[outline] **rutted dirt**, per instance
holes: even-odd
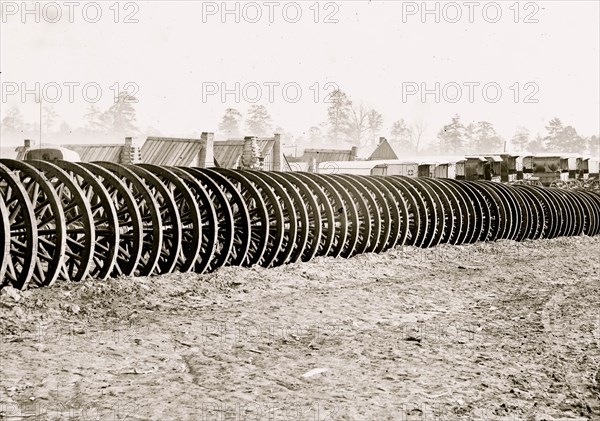
[[[429,250],[399,249],[380,255],[362,255],[348,260],[324,258],[269,270],[258,268],[226,268],[205,277],[191,274],[66,284],[22,293],[8,288],[0,292],[1,349],[0,419],[19,420],[411,420],[513,420],[600,419],[600,238],[585,237],[520,243],[504,242],[466,246],[444,246]]]

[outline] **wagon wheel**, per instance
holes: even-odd
[[[452,197],[452,193],[445,188],[445,186],[440,185],[439,181],[425,177],[417,180],[423,187],[431,195],[437,214],[435,218],[437,225],[436,233],[441,234],[439,238],[436,237],[432,245],[437,245],[441,243],[447,243],[454,244],[459,233],[460,225],[460,210],[454,202],[458,202]]]
[[[268,221],[268,234],[267,247],[260,266],[267,267],[267,268],[284,264],[292,250],[294,245],[297,228],[297,220],[292,216],[288,217],[289,227],[288,236],[286,236],[286,220],[284,207],[290,207],[290,212],[294,213],[291,201],[283,188],[276,183],[270,185],[255,173],[250,171],[238,171],[245,177],[253,183],[261,195],[267,211]],[[295,219],[292,225],[291,219]]]
[[[383,210],[378,207],[378,203],[374,200],[371,193],[357,176],[345,175],[334,175],[333,177],[341,183],[355,198],[357,206],[357,210],[359,210],[359,225],[360,231],[359,241],[356,249],[356,253],[369,253],[374,252],[382,241],[381,234],[381,222]]]
[[[10,259],[10,228],[9,217],[7,209],[2,198],[3,194],[0,194],[0,246],[2,253],[0,257],[0,289],[5,279],[6,268]]]
[[[521,195],[528,204],[530,215],[530,229],[526,238],[530,240],[535,240],[541,238],[543,234],[545,221],[544,208],[540,199],[536,196],[532,190],[522,185],[516,185],[515,188]]]
[[[360,176],[344,175],[349,181],[356,180],[362,194],[366,197],[368,206],[372,216],[372,232],[371,236],[373,243],[366,251],[371,252],[380,253],[385,250],[389,249],[388,245],[397,239],[391,239],[393,218],[395,225],[399,225],[395,222],[398,218],[398,209],[394,207],[394,218],[392,215],[391,204],[387,201],[391,199],[391,194],[387,188],[370,177],[364,176]],[[390,198],[386,200],[386,193]],[[396,206],[395,202],[392,206]]]
[[[95,243],[95,228],[90,203],[82,189],[76,184],[66,172],[56,165],[46,161],[31,160],[27,163],[42,172],[53,187],[59,198],[66,225],[66,247],[63,268],[59,278],[76,282],[83,280],[88,276],[94,255]]]
[[[292,183],[283,177],[283,173],[273,172],[263,172],[255,174],[268,178],[274,179],[273,185],[278,184],[283,188],[292,201],[286,205],[286,196],[282,197],[284,208],[284,213],[286,229],[285,232],[286,241],[290,242],[291,237],[296,239],[291,244],[291,251],[289,257],[285,263],[294,263],[301,259],[306,253],[306,248],[309,240],[310,228],[314,229],[314,221],[310,222],[308,208],[312,206],[316,207],[316,201],[305,185],[303,189],[298,188],[297,184]],[[296,225],[296,232],[292,233],[292,227]],[[320,238],[320,225],[319,232],[314,235]],[[291,205],[293,212],[286,208]],[[295,221],[289,221],[291,217]],[[315,241],[315,245],[319,244]],[[311,208],[311,215],[313,213]],[[316,253],[316,246],[314,250]]]
[[[344,258],[348,258],[364,250],[370,238],[370,233],[371,225],[368,219],[369,217],[366,204],[360,195],[349,183],[342,179],[336,179],[329,175],[320,175],[321,179],[327,181],[339,194],[344,204],[343,208],[337,210],[340,213],[345,212],[346,230],[346,242],[343,246],[340,256]]]
[[[515,187],[505,186],[510,192],[516,200],[520,207],[521,211],[520,210],[521,228],[517,234],[516,241],[523,241],[531,237],[535,230],[535,225],[537,225],[537,213],[528,199],[521,190]]]
[[[584,192],[579,191],[574,193],[584,209],[584,214],[583,229],[581,235],[585,235],[590,236],[595,230],[596,223],[597,223],[595,211],[593,204],[585,194],[581,194]]]
[[[528,231],[527,219],[526,217],[527,213],[524,202],[519,195],[515,193],[514,189],[501,183],[494,183],[494,187],[498,190],[502,192],[504,196],[507,200],[510,206],[512,217],[512,230],[507,238],[516,241],[521,241],[526,235]]]
[[[394,247],[401,242],[403,243],[408,231],[406,222],[407,214],[407,209],[401,194],[394,189],[393,185],[386,183],[385,179],[380,179],[373,177],[369,177],[369,182],[373,184],[382,195],[389,213],[389,223],[387,223],[388,230],[387,234],[383,234],[384,239],[381,251],[386,251]],[[401,234],[403,237],[401,240]],[[402,232],[403,227],[404,231]]]
[[[107,190],[90,171],[75,163],[57,160],[52,163],[61,168],[68,176],[82,191],[89,204],[95,232],[95,242],[89,274],[92,278],[104,280],[110,276],[116,262],[119,240],[118,222],[116,210]]]
[[[315,256],[325,256],[329,254],[336,234],[336,221],[333,205],[333,201],[330,201],[324,189],[312,177],[305,173],[295,172],[290,173],[282,173],[282,176],[296,185],[309,206],[308,205],[310,227],[309,232],[309,241],[302,257],[302,261],[309,261]]]
[[[562,196],[565,203],[570,210],[569,214],[571,219],[572,227],[567,236],[579,236],[583,230],[584,220],[584,215],[585,209],[581,202],[578,201],[574,190],[558,191],[558,194]]]
[[[266,205],[260,193],[253,183],[244,176],[234,171],[218,169],[205,169],[203,171],[210,175],[215,174],[224,177],[241,198],[243,205],[242,209],[238,203],[238,209],[233,208],[234,216],[234,221],[236,221],[236,232],[239,223],[248,223],[249,226],[247,243],[244,245],[247,251],[239,264],[246,266],[251,266],[264,263],[264,257],[267,252],[267,248],[269,237],[269,216]],[[234,248],[239,244],[239,240],[234,240]],[[239,220],[245,218],[245,222]]]
[[[178,215],[175,219],[179,219],[181,226],[180,237],[179,241],[181,245],[177,257],[175,265],[169,272],[178,271],[183,273],[187,273],[194,268],[199,257],[200,250],[202,245],[202,222],[199,208],[199,204],[191,190],[184,181],[167,167],[163,167],[147,164],[140,164],[136,167],[141,167],[156,176],[166,188],[168,192],[168,196],[174,205]],[[207,262],[211,260],[215,244],[214,240],[209,246]],[[163,223],[168,224],[164,222],[169,218],[163,218]]]
[[[441,213],[441,203],[439,197],[433,193],[431,189],[423,183],[421,179],[417,179],[403,176],[392,176],[403,181],[412,187],[413,191],[421,198],[419,210],[421,220],[427,220],[426,228],[420,247],[425,248],[436,246],[440,243],[444,234],[445,219]]]
[[[535,195],[543,209],[544,219],[539,221],[542,226],[542,233],[540,238],[556,238],[558,231],[558,209],[554,200],[546,188],[535,186],[530,186],[529,191]]]
[[[499,219],[498,234],[497,240],[502,239],[512,239],[511,235],[516,229],[514,226],[514,221],[515,217],[514,212],[514,206],[504,192],[498,189],[498,183],[481,180],[473,181],[485,189],[489,193],[493,193],[493,198],[496,203],[495,206],[499,209],[500,217]]]
[[[117,220],[116,224],[109,226],[113,222],[104,224],[105,228],[100,230],[107,237],[105,247],[100,243],[98,253],[102,253],[103,249],[108,246],[112,229],[115,229],[115,236],[118,240],[118,247],[115,247],[116,257],[109,275],[113,277],[122,276],[130,276],[135,274],[142,255],[144,243],[141,214],[132,191],[116,176],[105,168],[89,163],[79,163],[72,167],[74,172],[76,167],[80,167],[89,172],[101,185],[105,190],[114,209]],[[107,259],[111,252],[106,252]],[[101,217],[96,221],[102,221]]]
[[[0,162],[14,173],[27,193],[32,203],[35,221],[37,228],[38,243],[35,267],[31,276],[30,284],[37,286],[51,286],[58,278],[63,267],[66,248],[66,229],[65,220],[58,196],[44,176],[33,167],[22,161],[3,159]]]
[[[269,203],[273,201],[278,204],[280,216],[280,218],[271,217],[271,227],[270,231],[281,232],[281,239],[280,246],[275,250],[273,262],[269,266],[280,266],[289,262],[293,251],[296,247],[300,216],[302,211],[301,208],[296,209],[295,204],[290,195],[290,188],[293,192],[293,187],[289,186],[285,187],[278,181],[268,173],[246,170],[239,171],[253,182],[258,185],[259,189],[263,194],[267,208],[270,208]],[[304,218],[307,219],[306,211],[304,208]],[[301,249],[297,254],[299,255],[302,251]]]
[[[406,212],[405,227],[402,227],[403,232],[405,231],[404,241],[397,245],[403,245],[420,247],[427,229],[428,220],[424,216],[422,219],[419,211],[421,198],[415,193],[413,188],[400,180],[389,177],[377,176],[376,178],[385,182],[394,187],[394,191],[400,194],[406,206]]]
[[[474,233],[475,219],[481,218],[481,215],[477,214],[473,203],[470,197],[466,192],[464,188],[460,188],[460,186],[452,183],[448,180],[442,179],[435,180],[440,183],[440,187],[445,187],[449,199],[454,210],[454,222],[455,228],[453,237],[450,241],[451,244],[461,244],[470,243]]]
[[[93,164],[83,164],[94,172],[96,172],[91,165],[95,165],[110,172],[110,173],[118,178],[120,182],[124,184],[126,190],[130,192],[141,219],[141,230],[137,232],[131,232],[133,236],[142,234],[142,247],[134,276],[150,276],[158,271],[158,262],[161,256],[163,239],[163,224],[159,206],[157,201],[144,181],[128,168],[120,165],[111,163],[98,162]],[[133,237],[125,237],[128,239],[136,239]]]
[[[487,221],[488,229],[482,230],[482,235],[479,239],[479,241],[495,241],[499,239],[505,229],[504,226],[506,223],[506,210],[504,205],[496,193],[492,190],[476,181],[463,181],[462,183],[468,184],[471,187],[478,192],[483,201],[483,208],[488,210],[486,212],[489,216],[489,221]]]
[[[37,226],[32,203],[27,193],[17,177],[4,165],[0,163],[0,194],[4,206],[3,213],[3,242],[10,238],[9,253],[4,252],[3,257],[4,275],[1,279],[0,287],[8,283],[16,289],[25,289],[28,285],[37,261],[36,259],[38,243],[37,234]]]
[[[315,176],[314,180],[321,186],[331,202],[334,211],[335,225],[331,228],[335,233],[334,239],[330,251],[329,256],[334,257],[349,257],[354,251],[358,237],[358,230],[354,228],[358,225],[358,214],[356,209],[349,194],[337,181],[320,176]]]
[[[587,217],[589,221],[587,228],[584,232],[585,235],[590,236],[594,236],[600,233],[600,203],[595,203],[593,198],[589,193],[585,191],[577,192],[580,199],[587,203],[588,210]]]
[[[209,177],[194,169],[187,171],[183,168],[175,168],[171,167],[170,170],[184,181],[195,197],[198,204],[202,226],[201,244],[194,271],[200,274],[222,267],[228,259],[233,243],[233,218],[230,207],[222,191]]]
[[[206,169],[193,169],[193,173],[194,177],[198,177],[198,173],[207,179],[201,179],[201,181],[208,183],[206,180],[212,180],[218,187],[225,198],[228,208],[223,208],[222,212],[229,212],[232,224],[231,233],[224,232],[222,228],[228,229],[228,225],[219,225],[219,236],[223,242],[228,241],[222,235],[230,235],[232,243],[231,249],[225,264],[236,266],[254,264],[262,257],[263,249],[260,242],[261,238],[255,233],[254,245],[252,245],[252,235],[251,220],[248,206],[252,206],[252,209],[256,209],[257,205],[253,202],[247,205],[244,197],[241,192],[246,189],[242,183],[230,180],[217,172]],[[250,183],[250,192],[246,192],[246,195],[251,195],[254,188]],[[259,218],[256,213],[253,213],[254,218]],[[192,169],[183,169],[189,173]],[[253,247],[250,253],[251,246]],[[248,263],[251,261],[255,263]]]
[[[486,238],[489,231],[489,220],[490,218],[488,206],[485,206],[484,200],[477,190],[467,183],[451,179],[445,181],[453,186],[455,190],[461,194],[465,203],[467,214],[467,232],[463,243],[471,244],[479,240],[479,238]]]
[[[161,247],[156,273],[159,274],[165,274],[172,273],[179,263],[185,268],[190,263],[188,259],[192,259],[191,266],[194,263],[197,255],[182,257],[182,225],[177,203],[167,187],[159,178],[148,171],[136,165],[126,165],[130,170],[143,180],[151,194],[155,199],[158,205],[163,232]]]
[[[556,205],[557,211],[557,236],[560,237],[568,235],[572,228],[571,212],[568,208],[568,206],[565,202],[563,197],[559,196],[558,189],[547,188],[546,191],[548,195],[552,197]]]
[[[388,178],[379,176],[371,176],[371,181],[378,185],[388,200],[390,209],[392,215],[392,223],[389,243],[387,248],[393,248],[397,246],[405,245],[410,234],[410,225],[411,223],[409,211],[409,206],[405,198],[392,182]]]

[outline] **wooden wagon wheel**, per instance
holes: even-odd
[[[460,228],[460,215],[457,215],[460,211],[457,205],[456,208],[450,198],[452,197],[451,192],[446,189],[436,180],[426,177],[424,177],[414,181],[421,184],[423,189],[432,197],[435,211],[436,212],[434,221],[437,221],[436,235],[431,245],[434,246],[443,243],[449,243],[453,244],[458,236],[458,231]]]
[[[413,191],[421,198],[419,209],[421,219],[427,220],[426,229],[420,242],[420,247],[425,248],[432,247],[440,244],[445,231],[446,219],[442,213],[441,204],[441,199],[420,179],[401,176],[391,176],[403,181],[412,187]]]
[[[542,234],[540,238],[555,238],[558,233],[558,215],[559,211],[556,203],[553,197],[551,196],[546,188],[535,186],[529,186],[529,191],[535,195],[543,209],[544,216],[544,220],[539,222],[542,224]]]
[[[296,209],[295,204],[292,200],[289,190],[293,191],[293,187],[288,186],[287,188],[281,183],[267,173],[247,170],[241,170],[240,172],[257,185],[262,193],[269,209],[268,202],[275,201],[278,205],[279,210],[270,209],[270,212],[279,212],[281,217],[271,217],[271,228],[276,232],[281,232],[281,240],[280,245],[276,250],[275,254],[270,266],[279,266],[289,262],[293,251],[296,247],[299,224],[299,220],[302,210],[301,208]],[[307,218],[305,208],[303,217]]]
[[[238,266],[247,265],[250,257],[249,252],[251,245],[251,221],[248,207],[242,193],[243,186],[239,183],[233,183],[226,177],[214,171],[206,169],[195,169],[181,168],[187,171],[207,185],[209,179],[218,187],[225,199],[228,207],[221,208],[220,221],[228,216],[223,213],[228,211],[231,222],[231,231],[228,232],[229,227],[228,223],[220,224],[218,234],[223,244],[230,240],[224,237],[230,237],[231,244],[230,251],[224,263],[226,265]],[[259,261],[263,251],[253,250],[253,259],[258,255]],[[199,174],[201,174],[203,178],[199,178]],[[219,259],[223,258],[222,254]]]
[[[163,233],[160,253],[158,263],[156,270],[156,274],[167,274],[172,273],[179,263],[186,267],[190,263],[187,259],[192,259],[192,265],[195,260],[197,255],[182,257],[181,253],[182,247],[182,225],[180,216],[175,199],[160,178],[154,175],[150,172],[136,165],[127,165],[127,168],[137,175],[145,184],[158,205]]]
[[[8,284],[17,289],[26,289],[31,278],[37,261],[37,250],[38,246],[37,227],[33,206],[27,193],[17,177],[7,167],[0,163],[0,193],[4,206],[3,218],[4,226],[3,242],[10,238],[9,251],[3,255],[3,263],[5,270],[0,287]]]
[[[222,191],[209,177],[195,169],[173,168],[169,169],[183,180],[194,195],[198,204],[202,227],[202,234],[200,248],[194,271],[200,274],[213,271],[223,266],[229,257],[233,243],[233,218],[229,204]]]
[[[372,182],[378,183],[389,202],[389,206],[392,212],[393,217],[391,234],[388,246],[390,248],[398,246],[402,246],[407,243],[410,232],[411,223],[415,223],[411,219],[411,211],[407,200],[394,183],[388,178],[381,176],[371,176]]]
[[[113,271],[118,256],[119,234],[117,213],[108,191],[96,177],[88,170],[76,163],[58,160],[52,162],[62,169],[77,186],[81,189],[89,204],[95,232],[95,242],[89,274],[90,277],[101,280],[107,279]]]
[[[237,196],[241,199],[232,208],[236,227],[235,231],[237,235],[239,226],[241,237],[234,239],[233,260],[237,262],[235,265],[251,266],[264,263],[263,257],[266,253],[269,237],[270,224],[268,211],[261,194],[252,182],[239,173],[231,170],[213,169],[204,169],[203,172],[210,176],[216,175],[226,179],[227,183],[222,185],[228,190],[231,186],[234,191],[225,190],[233,197]],[[221,184],[216,176],[214,180]],[[247,251],[242,255],[243,250]]]
[[[461,186],[452,183],[448,180],[442,179],[437,180],[441,187],[445,188],[448,197],[454,209],[455,226],[456,226],[453,238],[448,242],[459,245],[470,242],[474,232],[473,228],[475,220],[481,217],[480,215],[475,213],[475,208],[471,199],[464,188],[458,188]]]
[[[329,200],[326,191],[320,184],[315,181],[315,177],[307,173],[294,172],[280,174],[286,179],[296,185],[308,204],[309,218],[310,227],[308,243],[301,260],[307,262],[316,256],[325,256],[329,254],[336,235],[336,217],[333,205],[337,204],[335,200]],[[337,202],[342,202],[338,194]]]
[[[468,183],[447,178],[446,182],[453,186],[455,190],[461,193],[467,209],[468,228],[468,232],[464,239],[464,243],[471,244],[477,241],[481,238],[487,238],[490,227],[490,213],[481,194]]]
[[[168,192],[167,198],[172,202],[178,214],[175,218],[181,225],[181,231],[174,234],[179,236],[179,242],[181,246],[174,266],[168,272],[178,271],[184,273],[188,272],[194,268],[198,259],[202,244],[202,224],[201,215],[198,202],[196,196],[184,181],[177,175],[166,167],[162,167],[148,164],[139,164],[135,167],[140,167],[151,173],[159,179]],[[208,263],[212,258],[215,246],[215,242],[213,237],[213,242],[207,245],[209,248],[209,256],[203,256]],[[168,207],[164,212],[172,212],[172,208]],[[169,218],[163,218],[163,224],[168,225],[164,222]],[[164,234],[168,238],[169,233]]]
[[[538,197],[534,194],[532,190],[523,185],[513,185],[514,189],[521,195],[523,199],[528,205],[529,232],[526,236],[527,239],[532,240],[539,239],[543,235],[545,219],[544,209]]]
[[[515,229],[513,225],[514,218],[512,206],[505,194],[497,188],[497,183],[480,180],[471,182],[474,183],[490,195],[492,196],[491,210],[494,206],[498,211],[498,218],[492,218],[492,221],[496,223],[491,226],[493,226],[494,240],[506,239],[510,238],[511,234]]]
[[[593,202],[593,198],[589,196],[587,192],[581,191],[576,193],[579,197],[586,205],[587,210],[586,215],[587,222],[584,230],[584,234],[588,236],[593,236],[597,234],[600,227],[600,206]]]
[[[426,231],[428,222],[426,218],[421,218],[420,209],[422,199],[414,190],[414,188],[401,180],[391,177],[377,176],[377,179],[383,180],[394,187],[395,191],[400,194],[407,208],[406,227],[405,226],[406,234],[405,240],[402,245],[421,247],[420,246],[424,238],[424,232]]]
[[[489,214],[488,230],[482,230],[482,237],[479,238],[479,241],[495,241],[499,239],[505,229],[504,225],[506,224],[506,211],[504,203],[500,199],[498,195],[491,189],[486,186],[481,184],[477,181],[461,181],[462,183],[466,183],[477,192],[478,192],[483,201],[483,207],[487,209],[487,214]]]
[[[566,236],[572,229],[572,222],[571,213],[568,207],[563,198],[558,194],[559,189],[547,188],[546,193],[551,197],[554,202],[556,206],[557,212],[557,221],[556,219],[557,231],[556,236],[559,237]]]
[[[570,234],[572,236],[580,236],[586,229],[587,220],[586,216],[587,212],[587,208],[585,204],[579,197],[576,193],[576,191],[570,190],[562,191],[559,192],[563,197],[572,210],[572,216],[574,221],[572,230]]]
[[[253,184],[261,196],[267,212],[268,222],[268,232],[266,248],[265,252],[259,264],[264,267],[270,267],[283,264],[287,259],[292,250],[295,239],[297,222],[293,226],[292,238],[286,238],[286,230],[283,206],[290,206],[292,202],[286,192],[279,186],[275,194],[275,184],[271,186],[255,173],[248,171],[237,171],[237,173],[242,175]],[[226,172],[233,172],[233,170],[228,170],[220,169],[217,171]],[[284,205],[279,200],[278,196],[284,200]],[[294,212],[293,208],[289,211]]]
[[[141,214],[132,192],[120,179],[107,169],[91,163],[76,163],[72,168],[80,167],[91,174],[100,184],[106,192],[116,214],[116,223],[113,228],[107,226],[108,222],[104,224],[105,229],[100,230],[107,237],[105,247],[109,246],[112,228],[115,232],[115,237],[118,241],[118,245],[115,249],[116,255],[109,276],[115,277],[122,276],[130,276],[136,273],[141,258],[143,247],[143,234]],[[109,212],[103,216],[109,219]],[[104,248],[101,244],[99,254]],[[102,221],[105,218],[99,217],[98,220]],[[109,251],[107,257],[113,252]]]
[[[377,188],[377,191],[381,193],[381,199],[385,201],[388,214],[388,222],[386,222],[387,232],[382,234],[383,239],[380,251],[386,251],[394,247],[400,242],[401,230],[403,226],[406,227],[405,220],[406,222],[406,207],[401,195],[394,189],[392,185],[386,183],[386,182],[374,177],[369,177],[369,182]],[[407,229],[403,234],[406,235]]]
[[[574,236],[578,230],[581,223],[582,215],[581,213],[582,211],[572,199],[570,195],[571,191],[567,190],[554,189],[553,191],[561,200],[567,217],[569,221],[568,226],[564,231],[562,235],[565,236]]]
[[[390,240],[390,236],[392,229],[392,217],[388,202],[382,190],[386,187],[378,187],[376,183],[371,181],[371,177],[352,175],[338,175],[345,178],[350,182],[356,182],[356,186],[360,193],[365,199],[371,218],[371,241],[365,252],[371,252],[380,253],[385,250]]]
[[[0,195],[0,246],[1,250],[0,263],[0,289],[4,283],[5,277],[6,268],[10,259],[10,228],[9,217],[8,212],[1,194]]]
[[[499,183],[487,182],[492,184],[495,188],[503,194],[510,206],[512,218],[512,228],[507,238],[514,241],[522,241],[522,239],[526,237],[529,229],[527,219],[527,211],[524,203],[520,195],[515,194],[515,189],[504,184]]]
[[[368,190],[352,176],[339,174],[331,176],[343,186],[350,194],[353,198],[359,217],[359,221],[358,225],[359,231],[359,238],[354,253],[359,254],[373,252],[381,240],[380,236],[381,230],[381,216],[376,204]]]
[[[138,232],[133,232],[129,231],[129,235],[125,235],[121,232],[121,238],[128,240],[136,240],[135,236],[141,236],[142,242],[141,252],[133,275],[138,276],[149,276],[158,272],[158,262],[161,256],[163,239],[163,224],[159,206],[155,198],[145,183],[133,172],[128,168],[117,164],[100,162],[89,164],[82,164],[96,174],[98,168],[107,171],[114,176],[123,184],[125,189],[130,193],[135,203],[135,207],[139,213],[141,224]],[[131,211],[127,208],[130,216],[132,216]],[[131,222],[136,223],[135,218]]]
[[[72,179],[69,174],[53,163],[37,160],[31,160],[27,163],[41,171],[57,193],[65,220],[66,228],[66,245],[65,254],[63,259],[64,263],[60,277],[65,280],[77,282],[87,278],[90,270],[95,252],[96,235],[93,217],[89,200],[82,189]]]
[[[48,181],[40,172],[30,165],[22,161],[3,159],[0,162],[15,174],[19,181],[26,191],[33,206],[34,217],[37,228],[38,243],[35,266],[29,284],[35,286],[51,286],[59,277],[64,264],[64,259],[66,247],[66,229],[65,220],[58,196]]]
[[[308,207],[317,205],[315,199],[305,186],[303,189],[298,188],[297,184],[292,183],[283,177],[283,173],[273,172],[257,172],[256,174],[265,178],[268,183],[277,184],[281,186],[287,194],[287,196],[281,196],[285,221],[285,236],[284,245],[286,241],[290,250],[289,256],[284,263],[294,263],[301,260],[302,256],[306,254],[306,248],[308,243],[310,230],[314,225],[314,221],[310,222]],[[283,251],[281,256],[277,259],[282,259],[287,252]],[[314,235],[320,237],[320,225],[319,232]],[[287,202],[288,196],[291,202]],[[291,238],[296,239],[291,242]]]
[[[319,175],[319,182],[323,182],[322,186],[327,190],[332,189],[339,195],[342,204],[337,204],[334,208],[338,217],[336,227],[336,233],[340,234],[334,241],[332,252],[335,256],[339,251],[339,256],[346,258],[350,257],[356,254],[356,250],[361,232],[361,226],[360,219],[365,217],[366,204],[362,203],[363,210],[359,213],[357,200],[362,201],[362,199],[353,195],[337,180],[328,175]],[[362,227],[362,230],[370,229],[370,224],[366,227]],[[343,237],[346,240],[342,243],[340,241]]]

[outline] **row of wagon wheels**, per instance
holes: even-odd
[[[517,185],[511,186],[485,181],[463,181],[422,178],[333,175],[164,167],[143,164],[123,165],[106,162],[88,163],[4,160],[0,161],[0,240],[4,251],[0,265],[2,284],[21,289],[34,286],[50,286],[58,280],[79,281],[87,278],[102,279],[120,276],[145,276],[171,273],[175,271],[205,273],[227,265],[271,267],[311,259],[317,256],[350,257],[359,253],[381,252],[400,245],[431,247],[442,243],[462,244],[503,239],[521,240],[583,235],[593,236],[600,233],[600,197],[597,193]]]

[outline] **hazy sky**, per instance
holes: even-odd
[[[77,2],[69,22],[69,5],[56,1],[62,15],[56,20],[56,7],[39,2],[39,24],[34,13],[23,17],[20,2],[3,2],[1,28],[2,114],[9,105],[19,105],[27,121],[38,121],[38,107],[32,94],[23,102],[19,94],[11,95],[13,87],[35,89],[36,81],[49,99],[56,97],[55,83],[61,86],[62,96],[53,107],[71,126],[78,126],[89,105],[82,93],[82,85],[89,84],[88,96],[95,97],[94,85],[103,89],[98,105],[102,109],[109,107],[116,84],[137,87],[139,127],[153,126],[170,135],[183,135],[203,131],[215,131],[225,108],[230,106],[245,111],[251,104],[242,97],[237,105],[232,93],[223,104],[220,94],[203,97],[203,85],[234,90],[236,81],[240,83],[240,93],[255,97],[254,84],[262,85],[263,104],[267,106],[275,123],[296,134],[325,120],[327,83],[335,83],[357,103],[363,102],[383,113],[386,129],[400,117],[410,122],[422,118],[429,128],[427,138],[431,140],[455,112],[466,122],[484,120],[494,123],[501,135],[510,138],[519,124],[539,132],[550,118],[557,116],[587,136],[599,132],[599,48],[599,1],[553,1],[531,2],[473,2],[472,10],[462,2],[427,2],[427,8],[440,10],[440,23],[434,14],[422,15],[422,2],[381,1],[301,2],[256,2],[252,4],[227,2],[228,9],[239,8],[240,23],[234,14],[222,16],[223,3],[182,1],[123,2],[111,10],[112,2],[100,3],[101,16],[95,24],[96,6]],[[436,81],[441,85],[439,103],[432,92],[423,100],[419,94],[403,97],[411,87],[434,89]],[[297,103],[286,102],[280,86],[287,84],[289,100],[294,99],[298,85],[303,92]],[[269,87],[263,84],[275,83],[273,103],[269,103]],[[74,97],[71,104],[67,84],[80,83],[73,87]],[[457,86],[461,87],[462,99],[453,104]],[[259,9],[263,15],[258,23],[251,23]],[[498,102],[492,103],[498,86],[502,91]],[[473,87],[473,103],[469,101],[468,83]],[[293,24],[299,4],[302,16]],[[463,14],[456,24],[448,21],[457,19],[457,10]],[[487,98],[480,88],[488,83]],[[503,15],[495,18],[498,4]],[[138,23],[124,23],[128,17]],[[274,10],[272,24],[268,12]]]

